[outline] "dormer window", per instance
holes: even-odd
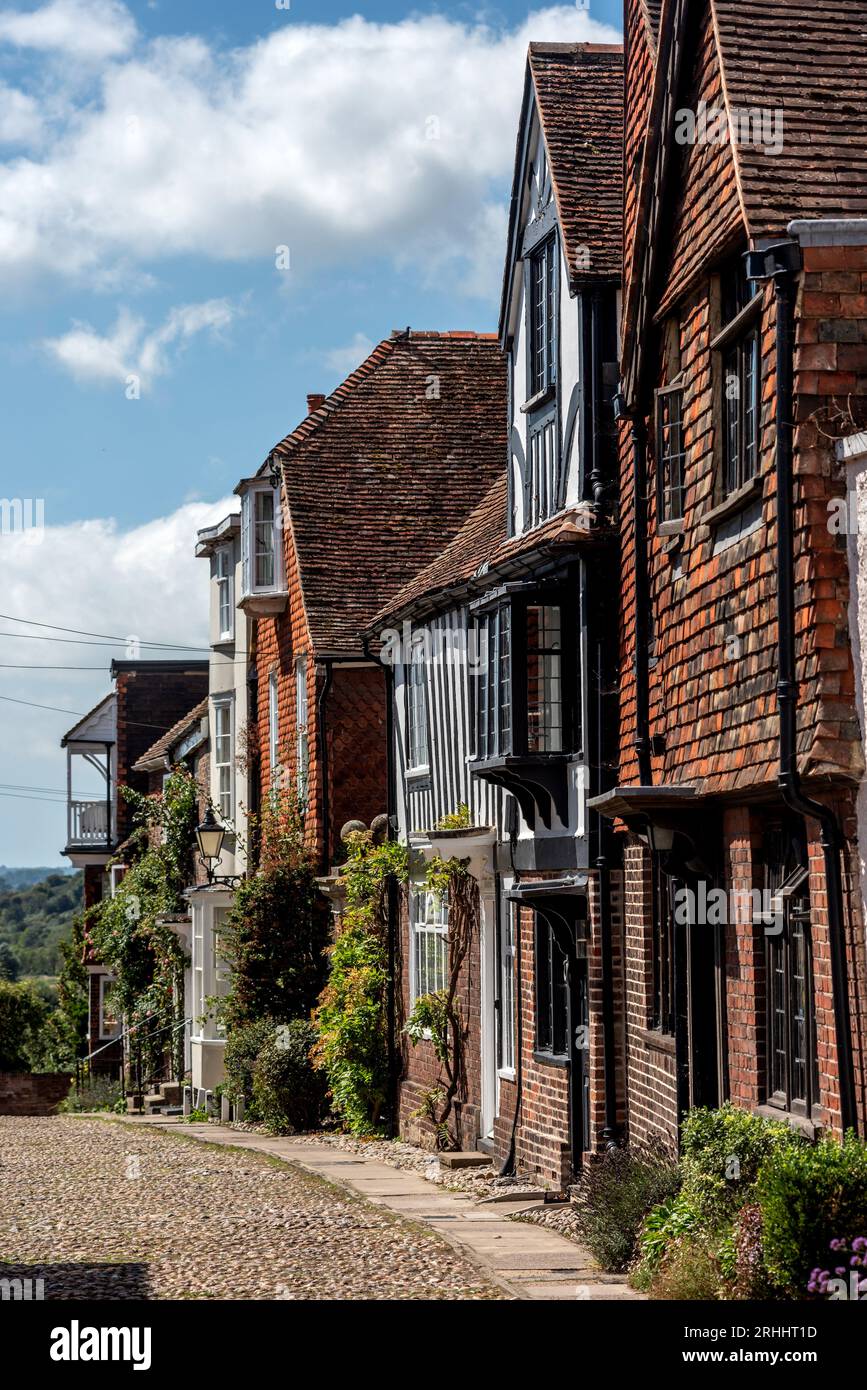
[[[269,479],[261,478],[246,486],[242,494],[241,538],[242,544],[242,598],[239,606],[258,616],[265,616],[282,611],[286,601],[286,586],[283,566],[279,494]]]

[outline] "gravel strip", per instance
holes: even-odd
[[[505,1193],[543,1197],[543,1190],[527,1179],[500,1178],[494,1162],[486,1168],[452,1169],[442,1166],[436,1153],[399,1140],[361,1139],[342,1134],[312,1133],[300,1137],[306,1143],[318,1142],[359,1154],[374,1161],[387,1163],[396,1168],[419,1172],[430,1181],[452,1191],[462,1191],[479,1200]]]
[[[115,1122],[60,1115],[48,1118],[0,1117],[0,1277],[44,1278],[46,1299],[410,1299],[499,1299],[507,1296],[433,1233],[290,1166],[246,1151],[223,1148],[141,1127],[135,1130]]]

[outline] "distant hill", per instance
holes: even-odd
[[[21,888],[28,887],[41,882],[51,876],[65,875],[71,878],[77,871],[70,866],[16,868],[0,865],[0,889],[9,888]]]
[[[0,973],[7,974],[3,963],[13,956],[19,975],[57,975],[62,964],[57,943],[69,934],[74,914],[81,909],[83,896],[83,872],[70,873],[51,869],[0,869]],[[10,882],[10,875],[39,875],[39,878],[22,883]]]

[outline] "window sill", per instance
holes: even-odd
[[[569,1065],[569,1060],[568,1056],[542,1052],[534,1049],[533,1058],[537,1063],[554,1067],[560,1069],[566,1069]]]
[[[538,392],[519,407],[520,413],[527,414],[541,407],[554,399],[556,392],[556,388],[553,384]]]
[[[728,496],[725,500],[704,513],[701,519],[704,525],[711,529],[747,508],[763,490],[763,479],[761,475],[757,475]]]
[[[288,592],[269,591],[246,594],[239,600],[238,607],[246,614],[258,617],[277,615],[285,611],[288,601]]]
[[[660,1052],[674,1057],[676,1047],[674,1035],[664,1033],[657,1029],[647,1028],[637,1030],[639,1038],[648,1049]]]
[[[507,1081],[514,1083],[516,1079],[516,1072],[514,1068],[499,1068],[497,1072],[498,1079]]]
[[[786,1122],[792,1129],[801,1134],[811,1141],[816,1141],[821,1135],[823,1127],[809,1118],[768,1103],[754,1107],[753,1112],[761,1118]]]
[[[657,532],[660,537],[669,538],[682,537],[684,530],[684,521],[680,519],[660,522],[657,527]]]
[[[430,765],[421,765],[417,767],[407,769],[405,773],[405,777],[407,781],[414,780],[421,780],[430,777]]]

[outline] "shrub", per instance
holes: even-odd
[[[16,983],[0,980],[0,1071],[12,1072],[31,1071],[39,1049],[39,1036],[49,1010],[46,1005],[29,983]]]
[[[646,1288],[661,1265],[670,1246],[679,1240],[694,1233],[701,1224],[700,1217],[685,1193],[681,1191],[653,1208],[645,1217],[638,1239],[640,1262],[633,1282],[639,1287]]]
[[[253,1104],[253,1074],[256,1060],[265,1043],[273,1036],[276,1025],[273,1019],[266,1018],[231,1029],[228,1034],[224,1055],[225,1074],[224,1093],[234,1103],[243,1100],[248,1107]]]
[[[842,1232],[856,1232],[867,1229],[867,1147],[851,1132],[842,1144],[826,1137],[816,1143],[783,1146],[773,1152],[761,1168],[755,1193],[762,1212],[765,1266],[777,1287],[791,1295],[799,1295],[806,1286],[812,1270],[823,1263],[832,1240]]]
[[[726,1103],[717,1110],[695,1109],[686,1116],[682,1132],[682,1167],[684,1196],[703,1225],[710,1231],[731,1223],[739,1210],[749,1199],[763,1161],[777,1151],[803,1146],[804,1141],[783,1121],[772,1121]]]
[[[671,1246],[657,1274],[652,1280],[649,1290],[651,1298],[659,1300],[714,1301],[718,1298],[721,1280],[720,1264],[714,1244],[701,1234],[694,1234],[677,1239]]]
[[[273,1030],[259,1051],[253,1071],[253,1109],[263,1123],[273,1132],[290,1132],[315,1128],[322,1120],[326,1098],[326,1083],[322,1074],[313,1070],[310,1053],[316,1038],[316,1031],[311,1023],[303,1019],[297,1019]]]
[[[762,1212],[757,1203],[750,1203],[743,1207],[736,1221],[726,1249],[726,1271],[730,1280],[730,1294],[732,1298],[746,1300],[766,1299],[772,1295],[772,1285],[765,1265]]]
[[[68,1096],[63,1100],[58,1108],[61,1113],[76,1113],[100,1111],[117,1111],[125,1105],[120,1081],[105,1076],[93,1075],[88,1080],[78,1092],[73,1082]]]
[[[641,1153],[616,1148],[588,1163],[580,1176],[574,1201],[580,1234],[603,1269],[622,1272],[633,1261],[643,1220],[650,1209],[673,1196],[680,1186],[680,1177],[676,1166],[664,1150],[656,1149]]]

